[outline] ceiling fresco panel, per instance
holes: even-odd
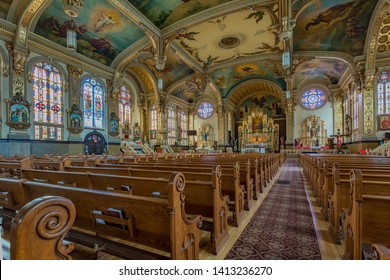
[[[327,78],[332,84],[337,84],[342,76],[348,68],[348,65],[343,61],[336,59],[324,58],[319,59],[313,59],[298,66],[295,72],[296,85],[298,86],[307,79],[323,78]]]
[[[159,28],[162,29],[180,20],[205,10],[224,3],[232,1],[230,0],[127,0],[135,7]]]
[[[190,55],[203,67],[241,57],[258,54],[278,52],[282,52],[282,42],[280,41],[278,32],[273,22],[270,13],[260,8],[253,10],[246,9],[202,23],[186,30],[180,34],[175,40],[178,46]]]
[[[276,83],[280,86],[282,90],[286,90],[286,84],[282,76],[283,71],[282,70],[281,61],[271,60],[263,60],[257,62],[241,64],[236,66],[231,67],[227,67],[216,70],[212,76],[213,81],[218,87],[221,93],[223,98],[226,97],[231,89],[240,83],[252,79],[264,79],[272,81]]]
[[[163,86],[165,90],[175,82],[181,79],[186,76],[193,74],[194,70],[185,63],[170,49],[168,49],[167,54],[167,60],[165,64],[165,68],[161,71],[158,71],[155,67],[156,63],[153,58],[147,58],[141,61],[155,74],[155,77],[163,79]]]
[[[377,2],[377,0],[328,0],[326,1],[320,1],[310,6],[298,17],[296,26],[294,29],[294,51],[338,51],[347,53],[354,56],[363,54],[366,35],[371,16]]]
[[[77,36],[77,52],[106,65],[110,65],[111,63],[118,54],[140,39],[145,36],[142,30],[134,23],[113,6],[106,1],[100,0],[88,1],[84,1],[84,6],[81,10],[80,15],[73,23],[71,18],[64,13],[61,0],[55,0],[44,12],[41,16],[35,28],[35,33],[44,37],[63,46],[67,47],[66,37],[67,27],[73,24],[76,26]]]

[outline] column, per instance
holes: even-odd
[[[83,131],[83,113],[81,101],[81,77],[83,73],[82,69],[72,65],[67,64],[68,75],[68,79],[69,109],[67,110],[68,118],[67,129],[70,133],[68,139],[72,141],[82,141],[80,133]]]
[[[168,120],[167,115],[168,111],[167,104],[167,96],[166,92],[162,91],[159,91],[159,96],[158,117],[158,142],[162,145],[167,145],[168,143],[168,126],[167,128]]]
[[[188,109],[188,130],[194,130],[194,121],[195,117],[194,114],[195,108],[194,103],[190,103],[190,105]],[[189,140],[189,146],[194,146],[195,139],[194,141],[195,136],[189,136],[188,142]]]
[[[10,62],[11,66],[10,77],[10,90],[9,99],[4,99],[7,104],[6,115],[6,123],[11,129],[8,135],[9,138],[24,139],[30,139],[27,129],[31,126],[30,116],[33,116],[31,106],[26,95],[26,85],[25,72],[26,62],[29,55],[30,51],[24,47],[7,42],[6,46],[9,52],[10,57],[12,58]]]
[[[119,127],[118,106],[119,98],[118,100],[119,89],[119,85],[113,83],[112,80],[106,80],[107,88],[107,92],[108,116],[109,114],[108,121],[108,127],[107,125],[109,137],[109,142],[114,143],[119,143],[120,139],[119,134],[120,134]]]

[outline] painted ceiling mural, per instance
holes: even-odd
[[[127,0],[142,13],[159,28],[162,29],[180,20],[205,10],[224,3],[231,1],[232,0]]]
[[[171,94],[188,102],[193,102],[196,98],[200,96],[201,94],[199,90],[199,86],[201,86],[197,82],[192,80],[188,80],[181,86],[175,89]]]
[[[145,36],[142,30],[135,24],[107,1],[102,0],[84,1],[84,6],[80,12],[80,16],[74,20],[65,14],[62,7],[62,1],[56,0],[44,11],[37,24],[34,32],[52,41],[67,47],[66,36],[68,26],[75,25],[77,34],[77,52],[82,54],[103,64],[110,65],[116,56],[125,49],[140,39]],[[122,35],[126,32],[126,36]]]
[[[353,56],[359,55],[363,54],[366,35],[371,16],[375,6],[378,0],[328,0],[326,1],[319,1],[308,8],[298,17],[296,26],[294,29],[294,51],[306,51],[310,50],[323,51],[336,51],[345,52]]]
[[[215,19],[207,21],[182,32],[175,40],[175,41],[182,49],[193,57],[202,67],[206,67],[216,63],[222,62],[240,57],[263,53],[282,52],[282,42],[280,41],[278,31],[273,23],[269,12],[257,8],[253,10],[246,9]]]
[[[265,94],[258,94],[256,95],[251,97],[245,100],[241,105],[239,111],[239,117],[242,118],[247,114],[250,112],[250,108],[254,106],[260,107],[263,111],[265,113],[269,116],[279,118],[277,117],[281,118],[285,117],[285,113],[283,107],[283,106],[280,100],[274,96]]]
[[[299,86],[303,81],[307,79],[320,78],[325,78],[329,79],[332,84],[337,84],[342,76],[348,68],[348,65],[344,62],[340,60],[336,59],[327,59],[324,58],[320,59],[313,59],[304,63],[299,65],[295,71],[295,77],[296,85]]]
[[[193,69],[186,64],[170,49],[168,49],[167,54],[167,60],[165,64],[165,68],[161,71],[158,71],[155,67],[155,60],[152,58],[145,58],[142,62],[147,65],[150,70],[154,73],[157,78],[163,79],[163,88],[166,89],[174,83],[184,77],[194,73]]]
[[[283,70],[281,65],[281,61],[271,60],[264,60],[256,62],[242,64],[235,66],[231,67],[227,67],[216,70],[212,76],[213,81],[218,87],[221,93],[223,98],[227,96],[230,90],[235,86],[244,81],[252,79],[266,79],[274,82],[278,84],[284,90],[286,89],[286,85],[284,80],[282,76]]]

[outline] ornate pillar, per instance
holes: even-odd
[[[225,122],[225,113],[226,115],[225,105],[221,104],[222,105],[218,105],[217,113],[218,123],[218,144],[222,144],[224,143],[225,135],[225,127],[226,129]]]
[[[118,93],[119,89],[117,85],[110,80],[106,80],[107,88],[107,92],[106,99],[108,106],[108,125],[107,125],[109,137],[110,142],[114,142],[119,143],[120,141],[119,135],[120,133],[119,128],[118,105]]]
[[[294,119],[295,101],[295,95],[297,91],[295,90],[290,92],[290,96],[287,96],[290,98],[286,98],[286,144],[292,145],[294,141]]]
[[[30,114],[31,116],[31,104],[28,100],[26,93],[26,83],[25,72],[26,62],[29,55],[30,51],[24,47],[8,42],[6,45],[11,58],[10,89],[9,99],[4,100],[7,104],[7,111],[6,124],[11,127],[8,137],[10,138],[29,139],[30,137],[26,130],[31,126]]]
[[[375,75],[375,70],[366,71],[364,85],[362,89],[363,98],[363,140],[375,140],[377,139],[374,126],[375,120],[374,103],[375,105],[373,86]]]
[[[343,108],[343,94],[342,90],[338,87],[330,87],[332,92],[333,92],[333,117],[334,121],[333,126],[333,134],[335,135],[339,134],[343,134],[344,129],[343,125],[344,121],[343,120],[344,113]]]
[[[141,137],[142,140],[143,138],[143,142],[149,142],[150,140],[149,130],[150,130],[149,126],[150,122],[149,118],[149,114],[147,114],[148,110],[148,103],[146,98],[143,92],[139,92],[138,104],[140,116]]]
[[[82,69],[72,65],[67,65],[69,84],[68,88],[69,98],[69,109],[67,110],[68,116],[67,129],[70,133],[68,140],[78,141],[82,140],[80,134],[83,130],[83,113],[81,101],[81,77],[83,73]]]
[[[159,96],[158,117],[158,143],[162,144],[163,145],[167,145],[168,143],[168,126],[167,128],[168,120],[168,114],[167,116],[168,110],[167,97],[167,93],[163,91],[159,91]]]
[[[222,143],[226,145],[227,145],[229,141],[228,136],[228,123],[229,113],[227,100],[223,100],[222,103],[222,117],[221,115],[222,121]]]

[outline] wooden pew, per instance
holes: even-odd
[[[93,247],[98,244],[102,251],[127,259],[163,259],[167,257],[163,254],[157,254],[142,250],[110,238],[114,238],[143,245],[169,253],[169,258],[179,260],[199,258],[199,229],[202,220],[200,216],[195,216],[189,221],[184,210],[185,204],[184,188],[185,184],[184,176],[179,173],[173,173],[168,182],[169,186],[167,198],[155,198],[78,188],[27,181],[22,183],[23,188],[29,200],[48,195],[62,196],[71,200],[76,207],[76,218],[73,226],[83,229],[79,231],[74,228],[66,237],[71,241]]]
[[[8,178],[0,178],[0,215],[2,218],[2,224],[4,228],[10,230],[11,222],[18,210],[20,210],[28,201],[24,194],[22,187],[20,183],[20,180],[16,179]]]
[[[390,246],[390,196],[387,190],[390,189],[390,182],[379,182],[363,181],[363,177],[361,171],[354,168],[351,172],[351,176],[350,205],[346,213],[344,228],[345,233],[344,238],[344,250],[345,258],[357,260],[362,259],[362,249],[363,243],[369,244],[378,243],[382,244],[386,246]]]
[[[163,178],[168,180],[172,174],[172,171],[142,170],[121,170],[127,172],[122,176],[118,176],[118,170],[111,170],[116,174],[96,174],[99,168],[87,167],[74,167],[79,170],[87,169],[89,172],[62,172],[31,170],[23,170],[22,178],[32,181],[46,182],[52,184],[59,184],[105,191],[113,191],[126,192],[120,189],[127,185],[129,195],[130,194],[149,197],[154,196],[166,197],[168,194],[166,180],[157,180]],[[211,225],[205,221],[203,229],[211,231],[212,253],[217,254],[228,239],[229,237],[227,231],[228,197],[223,197],[221,191],[221,168],[217,166],[213,168],[211,173],[185,173],[186,179],[186,187],[184,193],[186,197],[185,209],[187,214],[200,215],[213,219]]]
[[[372,244],[372,254],[373,260],[390,260],[390,249],[386,246],[382,244]]]
[[[340,164],[337,162],[333,163],[332,178],[332,182],[328,191],[328,202],[329,228],[331,234],[335,240],[336,244],[340,244],[340,243],[343,238],[344,232],[341,223],[342,216],[341,215],[343,209],[349,207],[350,199],[350,168],[344,169],[340,169]],[[371,168],[366,169],[360,169],[360,170],[368,181],[390,181],[390,176],[387,171],[382,170],[374,170]]]
[[[240,183],[240,166],[238,161],[231,170],[225,169],[222,170],[221,182],[222,186],[222,195],[226,195],[229,196],[229,207],[233,212],[232,226],[239,226],[241,223],[243,218],[245,201],[244,196],[244,187]],[[129,165],[104,165],[100,164],[96,169],[93,167],[88,168],[82,167],[75,167],[65,168],[67,171],[91,172],[105,174],[113,174],[125,176],[129,176]],[[134,165],[137,169],[152,170],[157,170],[175,172],[182,172],[186,174],[194,172],[194,167],[188,166],[159,166],[149,165],[145,166],[139,165]],[[195,169],[200,173],[212,173],[212,167],[201,167],[199,166]]]
[[[24,169],[28,168],[32,168],[33,164],[31,158],[23,158],[25,159],[17,160],[6,160],[0,161],[0,173],[9,173],[11,178],[12,177],[20,178],[21,170]]]
[[[76,215],[75,208],[72,202],[67,198],[55,196],[43,196],[35,199],[26,204],[16,215],[12,222],[10,240],[10,260],[50,260],[71,259],[69,253],[73,252],[74,244],[70,243],[64,241],[65,236],[71,228],[74,222]]]

